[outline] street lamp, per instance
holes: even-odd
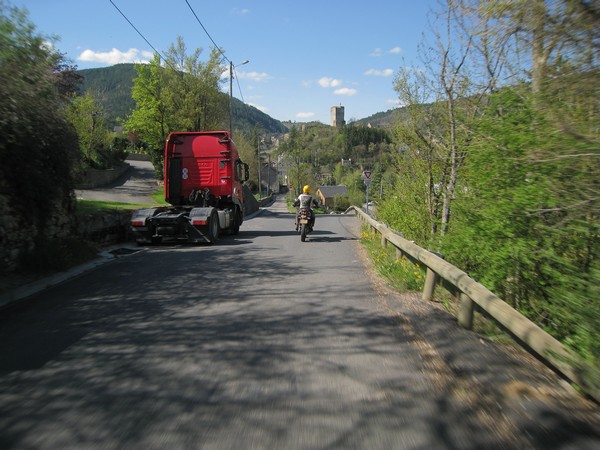
[[[232,134],[232,96],[233,98],[232,92],[233,70],[236,67],[249,63],[249,60],[246,60],[241,63],[235,66],[234,66],[232,61],[230,61],[230,69],[229,71],[230,77],[229,95],[230,93],[229,112],[229,125],[230,137]]]

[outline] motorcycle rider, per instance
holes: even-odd
[[[314,228],[315,218],[314,210],[312,211],[313,204],[315,208],[319,206],[318,203],[311,194],[311,189],[309,185],[305,185],[303,188],[303,192],[296,199],[293,204],[294,207],[307,208],[312,212],[311,216],[310,229]],[[298,221],[298,213],[296,216],[296,224]]]

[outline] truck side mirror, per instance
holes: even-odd
[[[249,168],[248,164],[244,163],[240,160],[238,160],[237,159],[235,168],[236,172],[236,176],[237,178],[240,182],[244,182],[248,180],[249,178]]]

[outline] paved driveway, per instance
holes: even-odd
[[[112,184],[100,188],[90,189],[79,189],[75,190],[77,198],[93,200],[110,201],[128,203],[154,203],[151,195],[160,188],[155,177],[154,170],[152,163],[148,161],[126,160],[131,167],[126,173]]]

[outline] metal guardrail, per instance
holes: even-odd
[[[432,299],[436,285],[440,285],[459,298],[458,322],[462,327],[471,330],[473,326],[474,313],[477,307],[484,311],[523,344],[534,352],[547,363],[571,381],[577,384],[585,392],[597,401],[600,401],[600,381],[589,364],[557,340],[521,314],[485,287],[471,278],[468,274],[449,263],[436,254],[420,247],[391,230],[386,225],[376,221],[357,206],[350,206],[346,213],[354,210],[362,222],[381,235],[381,242],[384,247],[389,243],[396,247],[397,257],[404,256],[427,267],[427,271],[422,298],[428,301]]]

